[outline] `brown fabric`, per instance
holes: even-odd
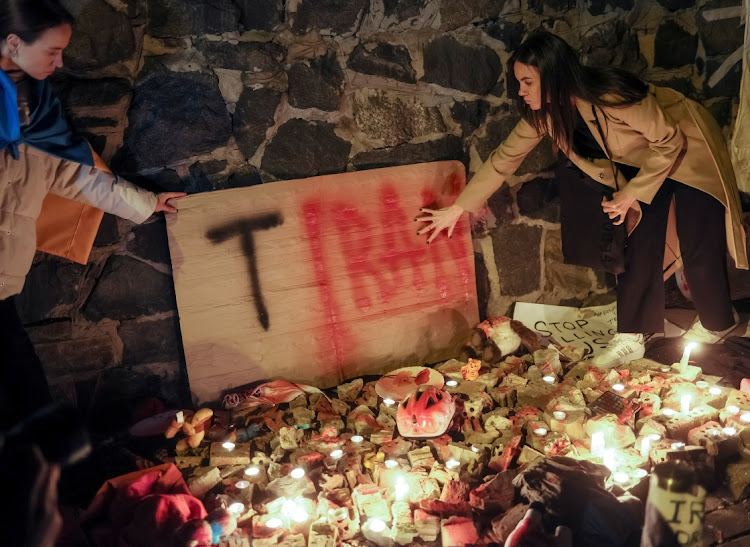
[[[44,200],[41,212],[36,222],[37,238],[37,250],[43,252],[62,257],[81,264],[86,264],[103,216],[104,212],[90,205],[75,201],[52,194],[48,194]],[[95,167],[110,172],[109,168],[99,156],[93,152]]]

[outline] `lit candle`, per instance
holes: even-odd
[[[395,495],[397,500],[400,501],[404,499],[407,495],[409,491],[409,485],[402,476],[399,476],[396,481],[395,488]]]
[[[671,448],[673,450],[683,450],[685,447],[685,443],[679,442],[675,442],[677,443],[672,443]]]
[[[602,460],[602,464],[614,473],[617,468],[617,462],[615,456],[615,449],[610,448],[603,451]]]
[[[628,482],[629,478],[629,476],[624,472],[617,472],[613,474],[613,478],[616,482],[620,483],[624,483]]]
[[[473,452],[477,453],[481,450],[476,446],[472,446],[471,448]],[[746,415],[750,418],[750,414]]]
[[[647,436],[642,439],[640,451],[640,455],[644,458],[648,458],[650,452],[651,440],[649,436]]]
[[[395,404],[395,402],[394,400],[390,398],[387,398],[383,400],[384,404],[386,404],[386,406],[391,406]]]
[[[385,522],[383,520],[376,518],[369,518],[366,523],[370,529],[374,532],[379,533],[385,530],[386,526]]]
[[[662,410],[662,414],[668,417],[671,417],[675,415],[676,413],[676,411],[670,408],[665,408]]]
[[[717,387],[713,387],[709,389],[709,393],[714,396],[721,395],[721,389]]]
[[[293,469],[290,474],[293,478],[298,479],[300,479],[305,476],[305,470],[301,468],[297,468]]]
[[[230,451],[234,450],[235,446],[236,445],[232,442],[228,441],[222,444],[222,446],[226,451]]]
[[[691,395],[689,394],[683,394],[680,399],[681,403],[681,412],[684,413],[688,413],[690,410]]]
[[[392,469],[398,467],[398,465],[399,465],[397,461],[392,459],[391,459],[384,461],[385,466],[389,469]]]
[[[544,376],[543,379],[544,382],[551,384],[555,383],[556,379],[554,376]]]
[[[541,427],[534,429],[534,433],[538,436],[546,436],[548,432],[546,428],[542,427]]]
[[[343,450],[339,449],[335,449],[337,450],[333,450],[330,454],[331,457],[335,459],[340,459],[343,455]]]
[[[732,436],[736,434],[737,432],[736,428],[732,427],[724,427],[722,430],[723,433],[728,436]]]
[[[260,473],[260,469],[258,467],[252,466],[254,467],[250,467],[245,470],[245,474],[249,476],[256,476]]]
[[[302,507],[296,506],[292,514],[292,518],[296,523],[301,523],[308,521],[309,515],[306,510]]]
[[[740,410],[736,405],[730,405],[726,407],[727,413],[728,411],[731,415],[735,415],[739,414]]]
[[[691,351],[698,345],[690,341],[685,347],[682,357],[680,361],[680,367],[681,373],[685,373],[688,365],[689,360]]]
[[[649,474],[648,473],[645,469],[639,468],[634,471],[633,476],[637,479],[641,479],[647,476]]]
[[[459,466],[460,466],[460,462],[454,459],[449,459],[451,460],[446,461],[445,466],[449,469],[453,469]]]
[[[266,522],[266,527],[271,528],[279,528],[283,525],[283,521],[279,518],[275,517],[270,519]]]
[[[235,483],[235,488],[240,489],[244,489],[248,488],[250,484],[249,482],[244,480],[240,480]]]
[[[667,366],[663,367],[661,367],[661,371],[664,373],[667,373],[671,371],[671,368]]]
[[[591,451],[592,455],[597,456],[601,455],[604,449],[605,445],[604,435],[603,432],[594,432],[591,437]]]
[[[364,438],[362,436],[358,435],[355,435],[351,437],[351,441],[358,444],[362,442],[363,442]]]
[[[239,502],[234,502],[236,503],[233,503],[227,508],[229,512],[235,515],[239,515],[243,513],[245,509],[245,505]]]
[[[702,390],[707,388],[708,386],[708,382],[702,380],[695,383],[696,387]]]
[[[445,385],[449,387],[456,387],[458,384],[458,382],[454,380],[450,380],[446,382]]]
[[[553,414],[553,418],[556,420],[560,421],[565,420],[566,416],[567,416],[565,412],[563,411],[554,411]]]
[[[740,417],[740,420],[744,423],[750,423],[750,412],[745,412],[747,413],[743,413]]]
[[[623,391],[625,387],[623,384],[617,383],[612,386],[612,389],[618,392]]]

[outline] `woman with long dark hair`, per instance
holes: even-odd
[[[428,223],[418,233],[430,233],[428,243],[445,229],[449,236],[464,211],[475,212],[514,172],[526,156],[547,134],[588,180],[610,188],[611,199],[603,199],[601,207],[616,226],[626,222],[628,235],[624,251],[624,271],[617,276],[617,307],[618,333],[593,362],[598,366],[613,367],[643,356],[645,335],[663,332],[664,306],[663,260],[670,203],[674,200],[677,233],[684,270],[699,318],[685,337],[698,342],[716,343],[734,327],[737,320],[730,301],[725,258],[727,247],[738,268],[748,269],[744,231],[740,219],[740,202],[732,167],[720,127],[704,108],[675,91],[650,85],[631,73],[614,68],[582,66],[575,51],[563,39],[543,31],[530,36],[510,59],[509,70],[519,83],[517,103],[523,117],[505,141],[492,153],[451,207],[438,210],[422,209],[426,214],[417,220]]]
[[[3,0],[0,4],[0,164],[0,429],[50,401],[50,394],[42,366],[16,312],[14,296],[21,292],[36,250],[36,222],[47,192],[83,202],[140,224],[157,211],[176,212],[167,200],[184,195],[180,193],[153,194],[111,174],[96,156],[87,142],[74,135],[64,116],[60,102],[46,79],[63,64],[62,55],[71,37],[73,18],[57,0]]]

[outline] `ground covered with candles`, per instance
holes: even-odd
[[[201,501],[203,508],[175,510],[167,525],[151,515],[137,525],[140,533],[171,538],[164,545],[287,546],[386,545],[501,545],[535,501],[544,505],[544,523],[551,536],[558,524],[569,527],[576,545],[639,545],[652,466],[661,462],[687,461],[709,493],[705,506],[704,544],[750,545],[750,520],[747,497],[750,493],[750,380],[729,387],[719,376],[706,375],[686,351],[681,362],[667,364],[643,358],[608,371],[591,367],[582,350],[551,344],[516,322],[504,318],[479,325],[463,356],[431,367],[408,367],[382,377],[360,378],[326,391],[277,380],[228,393],[216,408],[174,412],[134,426],[132,434],[145,436],[160,428],[169,441],[158,457],[163,463],[149,484],[156,484],[176,468],[182,494]],[[675,504],[675,520],[703,514],[703,506]],[[108,484],[115,491],[144,480],[147,470]]]

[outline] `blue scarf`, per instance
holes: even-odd
[[[16,84],[0,69],[0,93],[2,97],[0,108],[0,150],[8,147],[13,158],[18,159],[18,146],[23,143],[60,158],[87,165],[94,166],[93,155],[89,143],[74,134],[66,119],[60,100],[54,93],[50,84],[45,80],[32,80],[29,104],[31,109],[29,115],[30,123],[21,128],[18,113]]]

